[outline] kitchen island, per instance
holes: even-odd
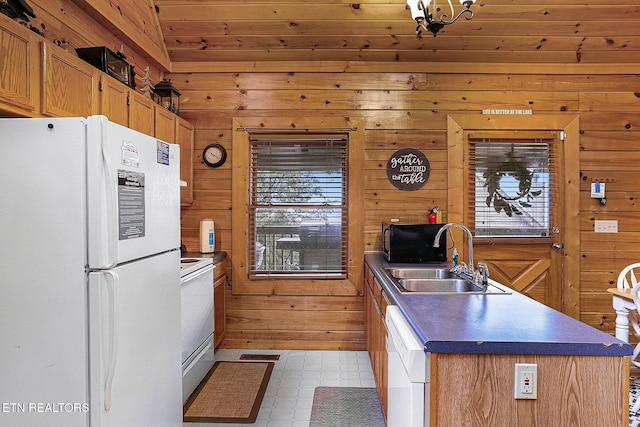
[[[399,292],[384,269],[400,265],[388,263],[382,254],[367,254],[365,258],[368,271],[365,276],[376,283],[388,304],[396,305],[401,310],[430,357],[428,390],[429,426],[524,426],[543,425],[628,426],[629,357],[633,350],[630,345],[490,280],[493,285],[509,291],[501,294],[408,294]],[[537,399],[514,399],[514,367],[516,363],[538,364]]]

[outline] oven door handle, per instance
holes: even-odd
[[[190,273],[182,277],[181,278],[181,283],[183,284],[209,272],[215,268],[215,265],[207,265],[207,266]]]

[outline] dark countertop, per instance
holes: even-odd
[[[606,355],[611,356],[630,356],[634,350],[632,346],[590,326],[553,309],[513,290],[507,295],[408,295],[400,293],[382,268],[397,266],[401,267],[424,266],[424,264],[389,264],[383,254],[366,254],[365,260],[393,303],[398,306],[410,323],[427,352],[442,353],[544,354]],[[506,289],[503,285],[490,280],[495,285]]]

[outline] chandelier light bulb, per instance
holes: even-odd
[[[417,20],[424,19],[424,14],[421,7],[421,3],[420,0],[407,0],[407,4],[411,10],[412,18],[417,21]]]

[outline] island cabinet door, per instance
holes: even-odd
[[[388,360],[386,348],[386,340],[387,332],[384,317],[384,311],[389,302],[385,297],[381,286],[367,268],[365,272],[366,279],[364,288],[365,310],[365,327],[367,352],[369,352],[376,387],[381,405],[382,412],[386,420],[387,408],[387,376]]]
[[[628,426],[628,388],[629,368],[628,357],[620,356],[544,355],[477,354],[441,354],[432,354],[431,401],[431,426],[471,426],[476,427],[513,426]],[[516,363],[537,363],[537,400],[514,399],[514,367]]]

